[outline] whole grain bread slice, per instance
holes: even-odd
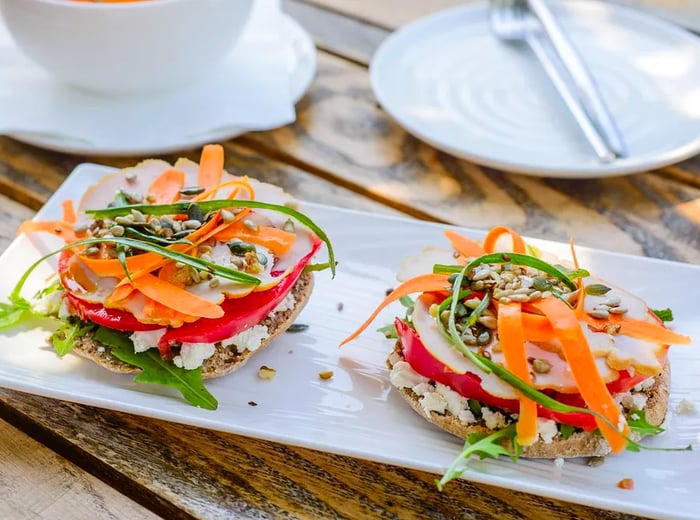
[[[560,458],[605,456],[611,452],[610,447],[603,437],[592,432],[576,431],[566,439],[558,434],[551,442],[547,443],[540,439],[531,446],[524,447],[521,456],[527,458]],[[475,433],[484,434],[489,434],[495,431],[486,427],[483,422],[471,423],[466,423],[446,410],[444,415],[431,410],[427,415],[419,400],[419,396],[407,387],[399,390],[401,395],[417,413],[444,430],[462,439],[466,439],[470,435]],[[647,422],[658,427],[664,420],[667,410],[670,387],[670,365],[666,363],[663,372],[655,378],[653,386],[643,392],[648,397],[644,408]],[[402,351],[398,343],[395,351],[401,360],[404,360]],[[386,361],[390,370],[393,366],[390,358]],[[631,436],[637,440],[639,436]]]
[[[253,354],[268,345],[274,338],[288,329],[294,322],[310,298],[313,286],[313,273],[303,273],[292,288],[291,293],[296,301],[292,309],[271,313],[259,324],[267,327],[269,335],[262,342],[259,348],[254,351],[245,350],[240,354],[235,345],[224,346],[217,344],[215,353],[203,363],[202,374],[205,379],[223,376],[234,371],[244,365]],[[109,347],[98,343],[92,334],[88,333],[77,339],[73,352],[83,357],[91,360],[111,371],[122,373],[139,373],[140,369],[121,361],[112,354]]]

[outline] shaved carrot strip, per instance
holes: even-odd
[[[175,202],[179,199],[180,195],[179,191],[184,187],[185,179],[185,173],[181,170],[172,168],[165,171],[155,178],[149,187],[147,193],[150,201],[155,204],[167,204]]]
[[[72,225],[76,223],[77,217],[72,199],[67,199],[61,203],[63,215],[63,221],[68,224]]]
[[[379,305],[366,321],[354,332],[340,343],[341,346],[353,340],[369,327],[369,326],[381,311],[391,303],[405,296],[416,293],[445,291],[449,288],[450,284],[447,280],[447,275],[437,274],[426,274],[415,277],[404,282],[394,289]]]
[[[290,250],[296,239],[296,234],[272,227],[259,225],[257,231],[253,231],[247,228],[241,221],[233,225],[229,226],[223,231],[215,235],[217,240],[222,241],[227,241],[234,238],[260,245],[274,252],[277,256],[281,256]]]
[[[453,248],[461,255],[466,258],[474,258],[482,256],[486,253],[479,243],[452,230],[444,230],[444,235],[450,242]]]
[[[218,305],[208,300],[195,295],[182,288],[149,274],[144,274],[133,282],[134,287],[146,296],[167,307],[187,315],[205,318],[220,318],[224,313],[223,309]]]
[[[512,252],[516,253],[525,254],[527,253],[524,241],[518,233],[505,226],[496,226],[489,231],[483,242],[483,248],[487,253],[491,253],[495,251],[496,242],[501,235],[508,234],[512,237],[513,245]]]
[[[594,318],[586,313],[583,317],[587,324],[597,331],[604,331],[608,325],[620,325],[619,334],[663,345],[687,345],[691,343],[691,337],[676,332],[656,323],[643,320],[620,316],[611,315],[609,319],[603,320]]]
[[[538,300],[529,304],[545,315],[550,322],[555,333],[561,344],[564,355],[572,374],[577,387],[587,406],[608,419],[612,424],[622,428],[623,433],[629,434],[629,429],[621,413],[598,371],[594,357],[575,314],[564,302],[556,298],[552,297]],[[602,434],[609,444],[613,452],[618,453],[626,447],[627,442],[620,432],[610,427],[597,417],[596,422]]]
[[[122,286],[117,286],[115,289],[105,302],[105,306],[109,307],[110,306],[114,307],[128,298],[135,290],[131,284],[127,284]]]
[[[499,342],[504,354],[507,369],[531,386],[532,384],[525,348],[525,338],[523,328],[521,307],[519,303],[500,304],[498,315],[497,327]],[[532,445],[538,438],[537,425],[537,403],[521,395],[520,397],[519,416],[516,428],[518,443],[524,446]]]
[[[63,239],[67,243],[74,242],[76,239],[72,224],[62,221],[35,221],[30,220],[22,222],[16,234],[38,232],[47,232]]]
[[[242,179],[231,180],[217,185],[195,197],[193,201],[199,201],[208,199],[222,189],[232,186],[236,186],[236,189],[232,190],[227,197],[229,199],[233,199],[237,194],[240,188],[245,189],[248,194],[250,200],[255,200],[255,192],[247,177],[243,177]]]
[[[523,312],[521,316],[525,337],[528,341],[539,342],[548,342],[556,339],[556,337],[550,323],[545,316]]]
[[[147,252],[126,258],[126,263],[133,280],[145,273],[149,273],[171,261],[156,253]],[[117,259],[98,259],[82,256],[81,259],[93,273],[103,277],[112,277],[123,278],[122,284],[127,283],[122,265]],[[166,248],[183,253],[190,251],[198,244],[208,239],[211,231],[217,228],[218,218],[212,218],[199,228],[188,235],[187,239],[193,243],[193,247],[187,244],[174,244]]]
[[[220,145],[205,145],[202,151],[199,167],[198,184],[208,190],[210,190],[220,184],[221,178],[223,174],[224,158],[224,148]]]

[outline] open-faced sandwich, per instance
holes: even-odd
[[[420,255],[404,259],[398,277],[400,283],[363,325],[344,342],[357,338],[386,306],[400,298],[409,311],[382,331],[398,340],[387,361],[392,383],[414,410],[439,427],[467,441],[464,450],[442,480],[441,485],[460,474],[459,462],[474,454],[482,456],[504,455],[543,458],[601,456],[626,449],[638,450],[640,437],[661,432],[669,395],[669,366],[666,352],[670,344],[688,344],[691,339],[666,328],[663,322],[672,319],[671,310],[653,311],[640,298],[579,268],[572,245],[572,262],[567,268],[554,258],[527,245],[519,235],[506,227],[493,228],[481,244],[449,230],[445,233],[454,250],[426,249]]]
[[[221,376],[239,368],[255,353],[290,326],[311,295],[313,270],[334,266],[333,251],[324,232],[297,209],[296,201],[279,187],[224,172],[223,147],[211,145],[204,147],[199,165],[181,158],[174,166],[153,159],[105,177],[83,194],[76,208],[72,200],[63,201],[63,219],[55,221],[26,221],[18,232],[49,232],[63,239],[66,245],[32,266],[0,309],[0,328],[12,326],[29,317],[45,315],[60,320],[60,326],[50,338],[60,356],[72,351],[115,372],[138,373],[137,381],[175,386],[191,404],[215,409],[216,401],[202,384],[202,378]],[[42,260],[58,254],[58,279],[40,294],[38,305],[21,297],[22,286],[31,272]],[[329,264],[309,265],[324,241],[328,246]]]

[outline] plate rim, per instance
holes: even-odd
[[[455,148],[440,142],[423,132],[419,125],[415,125],[401,115],[400,111],[390,109],[391,103],[379,77],[381,64],[400,38],[404,38],[406,34],[436,23],[440,19],[463,13],[473,14],[488,9],[488,4],[483,1],[459,5],[440,10],[406,24],[390,34],[381,44],[372,57],[369,68],[370,82],[374,94],[382,108],[389,117],[411,135],[437,149],[459,158],[477,163],[486,167],[529,176],[568,179],[599,178],[634,174],[661,168],[686,160],[700,153],[700,130],[694,139],[684,144],[651,159],[639,160],[632,158],[618,160],[612,163],[588,166],[584,164],[577,166],[539,166],[504,160],[497,157],[481,155],[476,151],[467,151]],[[626,5],[606,3],[595,0],[550,0],[551,3],[582,9],[590,9],[598,3],[607,8],[622,12],[627,16],[640,17],[647,22],[657,24],[682,36],[700,47],[700,39],[685,29],[669,21]]]
[[[247,133],[248,129],[231,127],[209,133],[200,137],[183,139],[176,143],[168,143],[161,146],[131,147],[110,147],[94,146],[87,142],[79,145],[77,140],[66,140],[55,134],[21,133],[12,133],[7,136],[20,142],[48,150],[65,153],[83,155],[97,155],[121,157],[152,154],[156,155],[173,153],[199,147],[212,142],[225,141]],[[311,35],[296,19],[284,12],[280,12],[282,23],[281,32],[286,34],[282,45],[297,41],[301,44],[298,48],[294,45],[289,46],[293,52],[293,69],[288,72],[292,94],[292,103],[296,105],[303,97],[311,86],[316,74],[318,63],[317,51]],[[0,18],[0,24],[4,22]]]

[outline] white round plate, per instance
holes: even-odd
[[[444,151],[475,162],[505,170],[539,176],[570,178],[596,177],[635,173],[680,161],[700,152],[700,39],[671,24],[629,8],[592,1],[569,0],[549,2],[569,36],[588,64],[626,140],[630,157],[607,164],[599,162],[532,53],[525,46],[501,42],[491,34],[486,2],[448,9],[409,24],[386,39],[371,61],[370,73],[373,90],[384,109],[410,133]]]
[[[195,137],[172,134],[163,136],[163,140],[159,143],[140,147],[131,140],[110,143],[108,147],[95,145],[90,142],[67,138],[55,134],[17,133],[10,135],[15,139],[36,146],[52,150],[76,154],[124,156],[171,153],[180,150],[199,147],[208,143],[227,140],[247,132],[248,128],[226,127],[214,130],[205,134],[200,134]],[[312,39],[308,32],[292,18],[283,13],[282,18],[282,27],[284,43],[290,52],[289,79],[292,99],[296,103],[308,89],[315,75],[317,64],[316,50]],[[100,124],[109,125],[109,121],[104,121]]]

